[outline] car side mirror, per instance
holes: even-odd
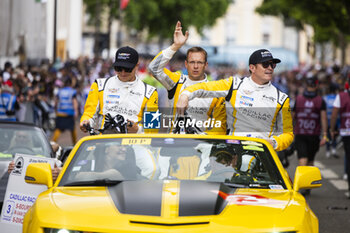
[[[41,184],[45,185],[49,188],[53,187],[52,172],[51,167],[49,163],[33,163],[28,165],[25,176],[25,182],[28,183],[37,184]]]
[[[319,169],[319,168],[312,166],[298,166],[295,173],[294,180],[294,191],[297,192],[301,189],[309,189],[321,187],[322,185],[321,181],[322,181],[321,173]]]

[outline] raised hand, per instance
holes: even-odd
[[[186,42],[188,38],[189,34],[189,33],[187,30],[184,35],[182,31],[181,23],[179,20],[176,25],[173,38],[174,41],[173,46],[172,44],[174,50],[177,50],[183,46]]]

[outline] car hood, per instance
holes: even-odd
[[[230,188],[223,184],[200,181],[166,181],[125,181],[117,185],[109,187],[56,187],[41,194],[38,198],[35,205],[36,214],[43,224],[60,226],[65,225],[65,227],[79,229],[83,226],[90,230],[109,232],[108,229],[131,228],[130,224],[135,226],[144,225],[168,226],[197,225],[210,227],[217,226],[233,226],[237,228],[243,228],[249,226],[249,221],[254,220],[254,226],[260,228],[271,227],[271,222],[281,226],[290,226],[291,218],[298,225],[304,217],[305,205],[305,200],[287,190],[247,189]]]

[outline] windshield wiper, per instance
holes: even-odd
[[[104,179],[98,179],[96,180],[78,181],[68,183],[63,185],[64,186],[110,186],[118,184],[122,182],[122,180],[118,180]]]
[[[229,187],[234,188],[246,188],[250,186],[246,184],[231,183],[227,182],[223,182],[223,184]]]
[[[250,186],[248,187],[253,188],[258,188],[256,189],[261,188],[265,189],[270,187],[268,186],[272,183],[253,183],[248,185]]]
[[[223,184],[229,187],[234,188],[247,188],[264,189],[269,189],[269,185],[274,184],[272,183],[256,183],[244,184],[234,183],[224,182]]]

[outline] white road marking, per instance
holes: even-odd
[[[325,164],[324,166],[321,162],[317,161],[314,161],[314,165],[320,169],[324,169],[325,168]]]
[[[348,185],[347,181],[343,180],[330,180],[331,183],[339,190],[346,190],[348,189]]]
[[[348,188],[348,183],[347,181],[342,179],[342,177],[340,178],[335,172],[330,169],[326,169],[325,166],[325,165],[318,161],[315,161],[314,163],[316,167],[317,167],[320,169],[321,173],[323,179],[328,179],[329,181],[336,189],[341,190],[347,190]]]
[[[339,179],[339,176],[334,172],[330,169],[320,169],[322,177],[322,178],[327,179]]]

